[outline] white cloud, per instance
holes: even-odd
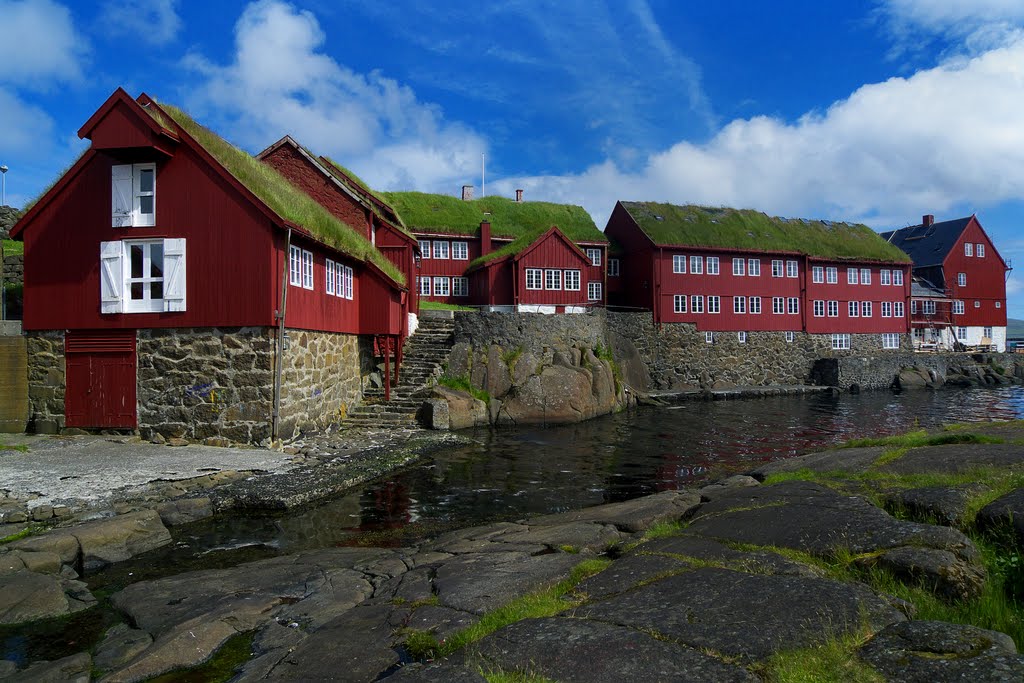
[[[3,112],[3,123],[0,127],[0,149],[7,155],[25,154],[39,149],[40,141],[50,139],[53,131],[53,121],[46,112],[19,99],[15,93],[0,87],[0,112]]]
[[[98,20],[99,25],[104,33],[113,37],[130,37],[153,45],[164,45],[174,40],[182,27],[182,22],[177,13],[178,0],[151,0],[141,3],[134,0],[108,0],[104,4]]]
[[[974,55],[1006,44],[1019,37],[1024,26],[1024,4],[1017,0],[881,0],[876,12],[894,40],[890,56],[898,57],[904,54],[926,54],[936,38],[952,39],[952,46],[945,51],[949,54],[963,53]]]
[[[866,85],[821,113],[811,112],[792,123],[764,116],[731,121],[704,145],[681,142],[648,158],[641,171],[628,174],[609,161],[572,176],[511,179],[495,186],[505,193],[517,186],[528,188],[533,197],[584,203],[601,225],[617,199],[657,200],[753,207],[775,214],[864,220],[881,225],[899,224],[921,213],[938,213],[962,201],[977,205],[1024,197],[1024,128],[1020,124],[1020,112],[1024,110],[1024,44],[1023,40],[969,59],[958,59],[904,78]]]
[[[189,107],[219,130],[228,131],[233,141],[255,150],[289,133],[314,150],[337,158],[376,186],[451,190],[476,168],[486,145],[481,137],[462,125],[447,123],[438,107],[419,101],[414,92],[377,72],[362,75],[342,66],[321,50],[326,38],[314,15],[282,2],[266,0],[248,5],[235,26],[235,60],[226,66],[215,64],[198,54],[188,56],[184,64],[206,78],[188,98]]]
[[[0,68],[0,81],[30,89],[47,89],[56,82],[73,82],[82,78],[81,63],[87,49],[87,42],[77,33],[68,7],[47,0],[0,0],[0,44],[3,48],[2,64]]]

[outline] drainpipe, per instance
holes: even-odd
[[[285,325],[285,318],[289,278],[290,250],[292,229],[288,228],[284,253],[284,265],[281,276],[281,310],[276,313],[278,324],[275,359],[274,398],[272,414],[272,441],[277,441],[279,434],[281,390],[282,380]]]

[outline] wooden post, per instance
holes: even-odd
[[[384,355],[385,369],[384,377],[385,401],[390,401],[391,394],[390,359],[389,338],[385,336],[382,338]]]

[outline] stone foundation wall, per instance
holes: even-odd
[[[4,256],[3,273],[4,282],[22,286],[24,277],[23,254],[14,254]]]
[[[274,350],[272,331],[268,328],[141,329],[138,334],[137,404],[139,430],[145,437],[156,431],[165,437],[180,437],[196,440],[218,437],[241,443],[260,443],[269,441],[271,432]]]
[[[456,343],[466,343],[478,349],[494,345],[507,349],[519,349],[543,356],[550,356],[554,350],[568,352],[574,348],[595,348],[608,345],[606,331],[606,316],[602,310],[584,314],[566,314],[554,315],[527,313],[495,312],[456,312],[454,316],[454,338]]]
[[[65,427],[64,404],[66,385],[66,362],[64,348],[64,331],[26,332],[29,408],[28,431],[32,432],[52,434],[57,433]]]
[[[320,428],[344,418],[350,408],[362,400],[363,378],[374,371],[371,342],[356,335],[294,330],[287,330],[288,339],[283,361],[280,437],[286,440],[292,438],[305,429]]]

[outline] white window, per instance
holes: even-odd
[[[703,270],[703,257],[697,256],[690,256],[690,270],[691,274],[702,274]]]
[[[581,284],[581,271],[573,269],[564,271],[564,288],[568,291],[579,291]]]
[[[620,260],[616,258],[610,258],[608,261],[608,275],[611,277],[618,277],[620,274]]]
[[[848,280],[848,284],[852,284],[854,285],[858,284],[858,269],[852,267],[847,269]]]
[[[958,286],[962,287],[966,286],[967,277],[965,273],[961,272],[957,274],[957,280]]]
[[[829,300],[827,303],[828,317],[838,317],[838,301],[834,300]]]
[[[419,292],[420,296],[431,296],[431,277],[418,277],[419,287]]]
[[[899,318],[905,317],[905,307],[904,302],[894,302],[894,317]]]
[[[673,273],[680,274],[686,274],[686,255],[673,255]]]
[[[846,350],[850,349],[850,334],[832,334],[831,340],[832,342],[832,349],[839,350]]]
[[[848,304],[848,311],[849,317],[859,317],[859,302],[855,301],[849,301]]]
[[[746,262],[744,258],[733,258],[732,263],[732,274],[735,276],[745,276],[745,270]]]
[[[783,277],[783,260],[772,260],[772,277]]]
[[[967,341],[967,328],[962,326],[957,328],[957,339],[961,341]]]
[[[593,266],[601,266],[601,250],[597,248],[587,248],[585,253],[587,257],[590,261]]]
[[[439,277],[435,276],[433,279],[434,296],[443,297],[450,296],[450,279],[447,277]]]
[[[714,295],[709,295],[707,298],[707,310],[709,314],[716,314],[720,313],[720,296]]]
[[[458,297],[467,297],[469,294],[469,290],[468,277],[458,276],[452,278],[452,295]]]
[[[916,315],[918,311],[918,304],[917,300],[911,300],[910,305],[911,311],[911,315]]]
[[[936,313],[936,301],[924,301],[923,304],[923,309],[925,314],[932,314],[932,315]]]
[[[141,163],[137,164],[113,165],[111,173],[111,202],[113,227],[134,227],[155,226],[155,163]]]
[[[289,255],[289,284],[295,286],[301,286],[302,282],[302,251],[300,247],[291,245]]]
[[[335,294],[336,278],[335,262],[330,259],[326,259],[325,263],[326,279],[326,293],[330,295]]]
[[[892,270],[892,281],[893,285],[900,286],[904,285],[904,276],[903,271],[899,270]]]
[[[826,267],[826,282],[829,284],[836,284],[838,281],[838,271],[837,267]]]
[[[861,284],[866,285],[870,285],[872,280],[871,275],[871,270],[863,267],[860,271],[860,278]]]
[[[588,282],[588,301],[600,301],[602,298],[602,282]]]
[[[734,306],[734,314],[746,314],[746,301],[745,297],[741,296],[736,296],[733,298]]]
[[[772,310],[773,314],[784,314],[785,308],[784,309],[785,303],[783,297],[772,297]]]
[[[343,276],[343,286],[339,295],[347,299],[352,300],[354,297],[354,290],[353,281],[354,283],[353,268],[346,266],[342,266],[338,265],[342,268]]]
[[[980,308],[980,302],[979,300],[975,300],[974,303],[974,307],[976,308]]]
[[[983,327],[983,337],[987,338],[991,340],[992,336],[993,328],[989,326]],[[983,255],[982,253],[978,253],[979,257]],[[977,245],[980,247],[983,245]]]
[[[965,256],[969,257],[973,256],[973,243],[964,243],[964,252]]]
[[[953,300],[953,314],[960,315],[964,314],[964,302],[961,300]]]
[[[824,283],[824,267],[820,266],[812,266],[812,283]]]
[[[691,306],[690,307],[692,313],[703,313],[704,309],[704,297],[700,295],[692,295],[690,302]]]
[[[786,276],[789,278],[798,278],[798,262],[794,260],[788,260],[786,263]]]
[[[996,309],[1000,309],[1001,307],[1001,301],[996,301],[995,303],[995,307]]]
[[[113,241],[100,243],[101,313],[170,312],[181,312],[186,310],[186,264],[184,239],[159,239],[143,241]]]
[[[431,259],[431,242],[428,240],[418,240],[419,247],[422,259]]]
[[[676,294],[673,298],[674,308],[674,313],[686,313],[687,309],[687,295]]]
[[[747,341],[747,332],[743,331],[739,331],[737,334],[738,342],[744,345]]]
[[[433,241],[433,259],[449,259],[449,241]]]
[[[313,270],[313,253],[307,250],[302,250],[302,288],[312,290],[314,289]]]
[[[707,274],[712,275],[719,275],[720,272],[719,267],[719,257],[707,257]]]
[[[562,271],[555,269],[547,269],[544,271],[545,277],[545,289],[550,290],[562,290],[562,280],[561,282]]]
[[[468,260],[468,243],[464,241],[454,241],[451,243],[452,259],[457,260]]]
[[[880,304],[881,310],[880,315],[884,318],[888,318],[892,316],[892,306],[891,302],[881,302]]]
[[[985,258],[985,245],[979,242],[976,246],[976,256],[979,258]]]
[[[749,312],[752,314],[760,314],[762,311],[761,301],[761,297],[750,296],[749,299]]]
[[[861,311],[862,317],[872,317],[873,313],[872,310],[873,306],[871,301],[863,301],[861,305]]]
[[[890,277],[891,274],[889,270],[883,269],[880,272],[880,285],[890,285],[891,280]]]
[[[710,331],[706,331],[705,334],[705,342],[711,345],[714,341],[714,333]]]
[[[882,336],[882,349],[898,349],[900,346],[900,335],[896,333],[884,333]]]
[[[824,317],[825,313],[825,304],[824,300],[813,300],[813,313],[814,317]]]
[[[788,314],[799,314],[799,297],[789,297],[787,303],[787,310]]]
[[[748,271],[748,276],[760,276],[760,259],[748,259],[747,269]]]
[[[787,331],[786,333],[785,331],[785,340],[787,343],[791,343],[795,341],[795,332],[791,331]]]
[[[542,269],[526,268],[526,290],[538,290],[542,289]]]

